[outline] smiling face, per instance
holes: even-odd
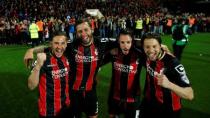
[[[152,38],[146,38],[143,43],[143,48],[147,56],[151,61],[156,61],[154,60],[158,59],[160,52],[161,52],[161,48],[160,44],[156,39]]]
[[[67,46],[67,40],[65,36],[57,36],[53,37],[53,39],[51,43],[52,51],[52,52],[56,57],[60,58],[63,54]]]
[[[131,48],[132,44],[132,37],[131,39],[130,35],[121,34],[119,38],[119,42],[118,40],[120,47],[120,48],[123,54],[126,55],[128,54]]]
[[[91,44],[93,39],[92,32],[90,27],[88,23],[87,22],[83,22],[83,23],[77,25],[76,28],[77,34],[77,38],[81,40],[81,43],[85,46],[87,46]]]

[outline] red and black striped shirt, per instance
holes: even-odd
[[[190,86],[189,81],[186,75],[183,65],[174,57],[166,53],[162,59],[155,61],[153,61],[147,60],[146,64],[147,72],[146,77],[145,94],[145,98],[147,102],[157,106],[162,106],[168,110],[171,111],[176,111],[181,109],[181,104],[180,97],[172,91],[168,89],[162,87],[158,85],[157,84],[157,78],[155,77],[155,73],[160,73],[162,70],[169,80],[170,81],[182,87],[188,87]]]
[[[79,42],[77,41],[72,43],[68,45],[66,55],[67,55],[70,62],[71,68],[71,73],[70,88],[71,90],[80,91],[78,90],[86,91],[90,91],[96,87],[96,75],[100,66],[104,53],[107,48],[106,46],[108,41],[95,38],[93,43],[89,46],[84,46]]]
[[[121,49],[117,49],[115,50],[115,54],[108,53],[105,57],[105,61],[107,61],[109,59],[112,63],[112,76],[110,92],[110,98],[113,99],[130,103],[137,102],[137,99],[139,102],[140,96],[140,74],[142,66],[143,61],[144,62],[142,57],[142,53],[134,49],[131,49],[130,53],[128,55],[124,55],[120,50]]]
[[[38,102],[39,108],[39,112],[41,116],[56,116],[64,106],[68,106],[70,104],[69,93],[69,74],[69,69],[70,71],[69,63],[66,57],[64,56],[63,56],[60,58],[58,58],[48,53],[47,56],[47,58],[42,67],[40,71],[39,91],[39,98]]]

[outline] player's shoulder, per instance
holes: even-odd
[[[164,61],[165,65],[172,66],[176,66],[180,64],[179,60],[173,55],[168,53],[165,53],[165,55],[163,59],[163,63]]]

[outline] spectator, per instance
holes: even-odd
[[[39,29],[37,25],[35,24],[35,20],[33,20],[29,27],[30,36],[32,43],[32,47],[39,45],[39,37],[38,33]]]

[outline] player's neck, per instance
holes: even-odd
[[[93,43],[93,39],[90,39],[92,40],[88,43],[82,43],[83,46],[89,46]]]

